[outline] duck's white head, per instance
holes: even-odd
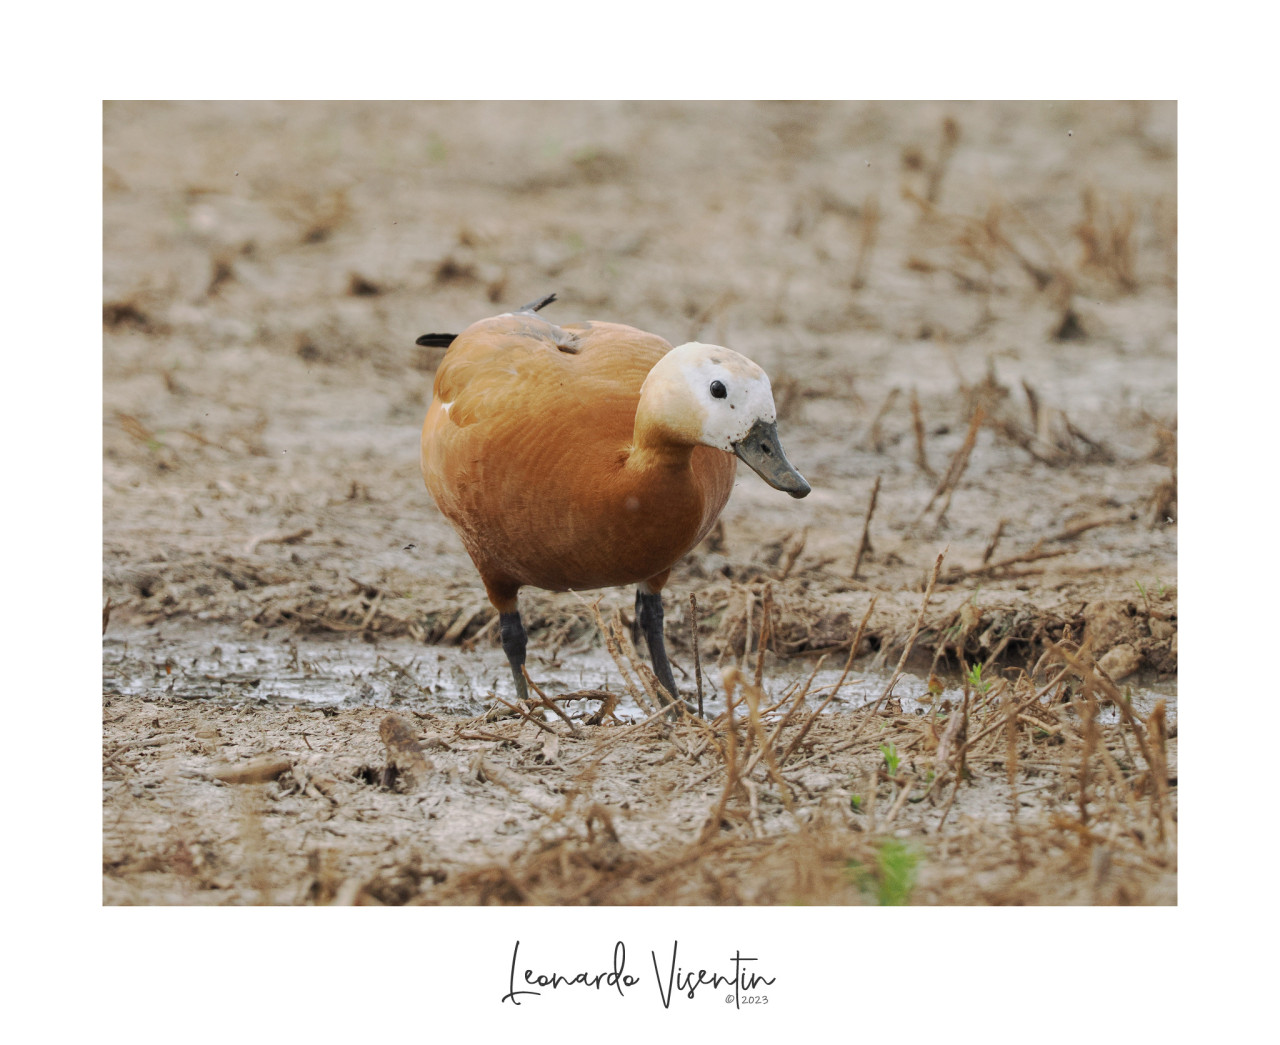
[[[776,434],[776,409],[768,376],[760,366],[735,351],[718,346],[691,342],[676,347],[653,367],[642,386],[636,430],[647,424],[671,441],[711,446],[737,455],[772,486],[801,498],[810,492],[810,486],[787,459]]]

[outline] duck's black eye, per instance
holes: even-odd
[[[710,388],[711,395],[716,398],[721,399],[727,397],[727,391],[725,386],[720,380],[716,380],[711,383]]]

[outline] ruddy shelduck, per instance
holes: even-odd
[[[513,312],[477,322],[458,335],[426,334],[417,344],[448,346],[434,378],[433,396],[422,431],[421,470],[432,497],[459,534],[500,617],[501,640],[521,699],[528,699],[523,670],[527,640],[516,600],[523,585],[561,592],[637,584],[636,622],[644,635],[659,683],[675,698],[678,693],[664,646],[661,591],[674,564],[705,538],[730,496],[737,455],[772,486],[798,498],[810,493],[810,485],[786,458],[777,436],[775,406],[768,377],[758,365],[730,349],[693,342],[674,348],[659,336],[617,323],[587,322],[556,326],[535,313],[556,298],[550,295]]]

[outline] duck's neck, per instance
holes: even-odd
[[[687,471],[696,441],[694,434],[673,429],[669,419],[661,422],[649,408],[648,397],[649,390],[647,386],[638,406],[633,434],[632,447],[627,463],[627,469],[638,473],[655,472],[665,473]]]
[[[661,476],[669,478],[689,472],[693,446],[676,444],[665,442],[651,442],[646,444],[634,443],[626,462],[625,470],[635,476]]]
[[[624,506],[629,523],[651,525],[656,520],[667,520],[664,524],[675,528],[672,532],[664,531],[662,539],[671,541],[670,555],[677,557],[685,551],[693,535],[683,529],[687,527],[697,528],[702,516],[703,500],[692,462],[694,446],[665,440],[650,440],[632,446],[618,477],[619,485],[615,488],[613,502]]]

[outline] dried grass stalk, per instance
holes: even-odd
[[[872,549],[869,537],[869,529],[872,517],[875,510],[881,485],[882,477],[878,475],[875,480],[870,497],[863,528],[850,578],[856,580],[864,554]]]
[[[953,493],[966,468],[971,454],[976,442],[977,434],[986,416],[984,408],[980,405],[974,409],[964,441],[953,457],[944,476],[939,482],[930,498],[913,523],[913,527],[919,525],[939,497],[943,497],[943,502],[936,519],[941,520],[949,507]]]
[[[692,642],[694,657],[697,700],[697,709],[699,718],[704,717],[704,697],[699,645],[699,621],[696,594],[691,592],[690,597]]]

